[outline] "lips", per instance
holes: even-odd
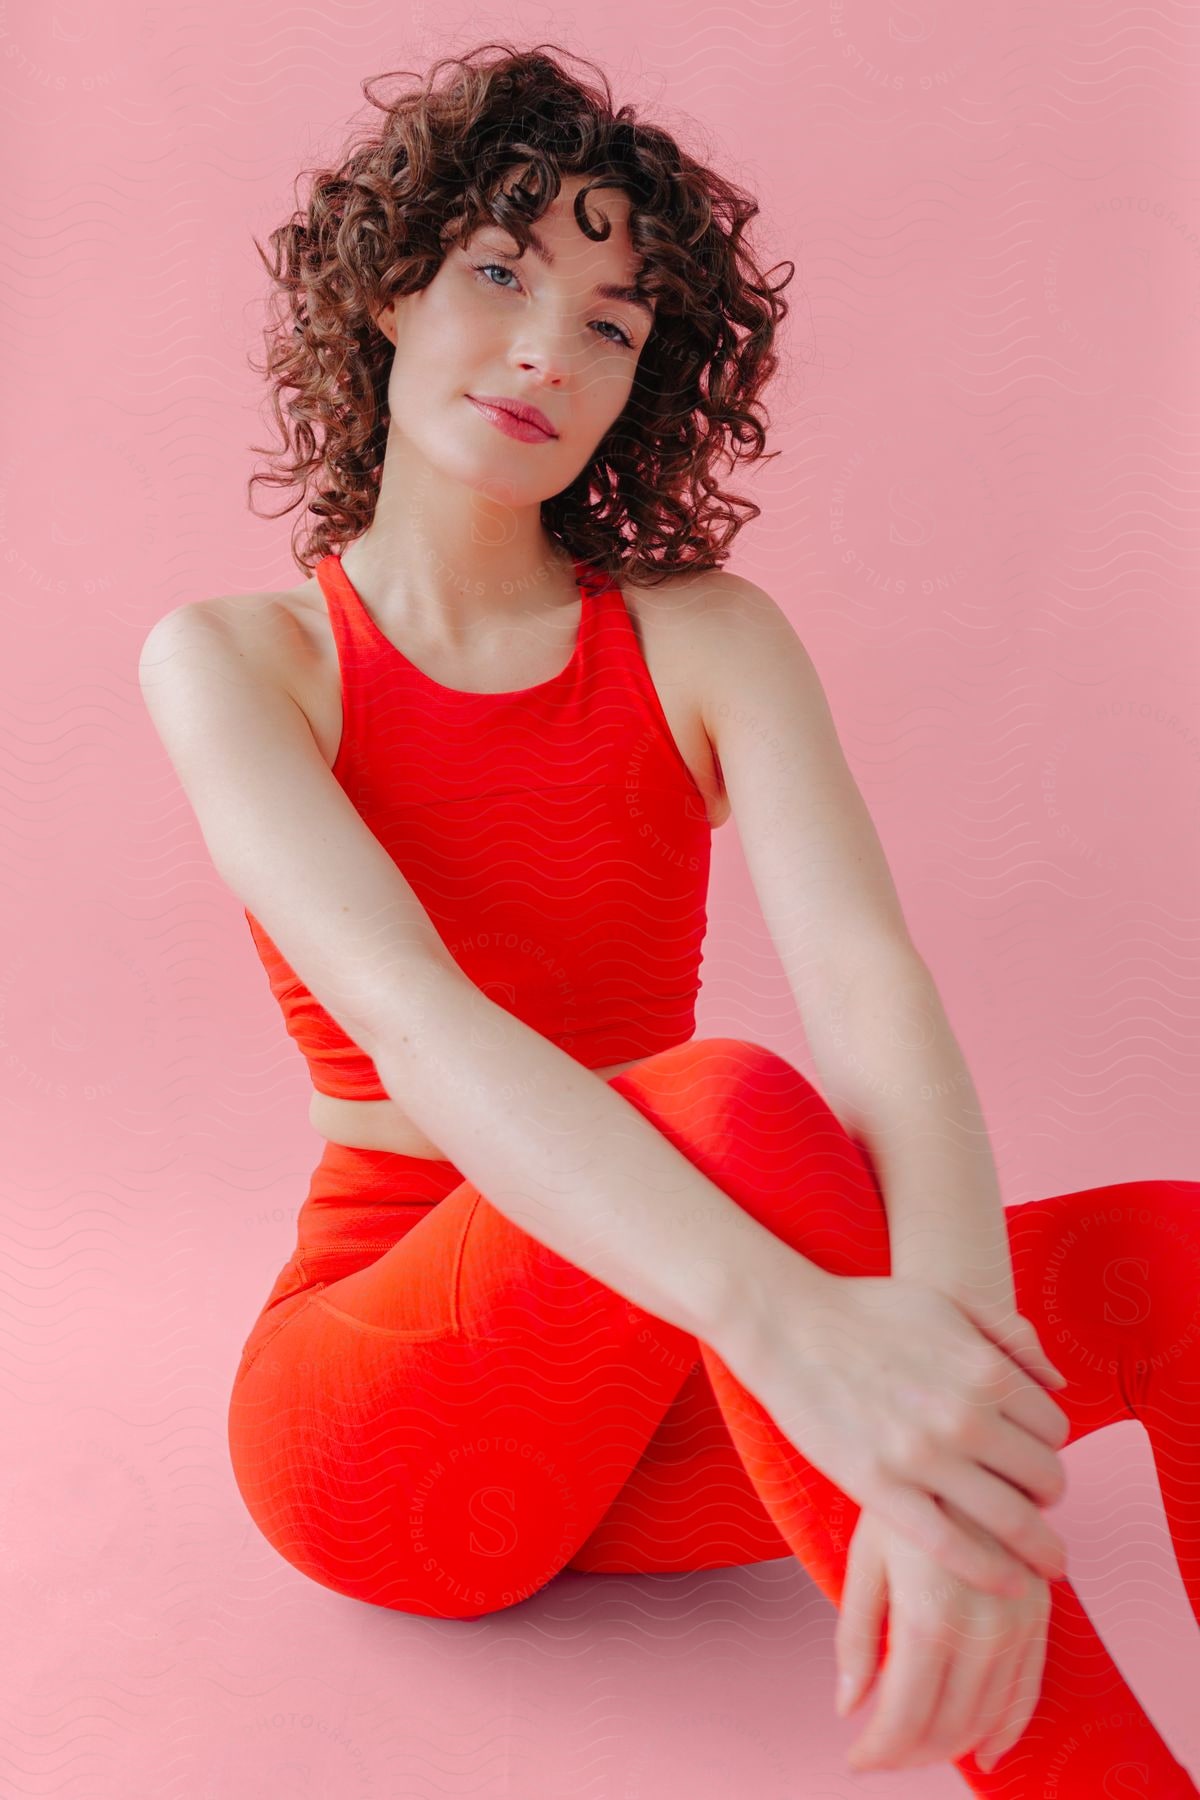
[[[467,395],[477,404],[505,412],[509,415],[540,430],[549,437],[556,437],[558,433],[546,415],[534,406],[514,400],[505,396],[483,395]]]

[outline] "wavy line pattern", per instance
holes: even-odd
[[[343,728],[332,771],[373,833],[403,873],[457,964],[483,993],[589,1067],[600,1069],[654,1054],[692,1036],[705,931],[711,833],[704,796],[673,738],[619,589],[598,581],[577,562],[581,609],[575,651],[557,676],[511,694],[448,689],[412,663],[376,626],[335,555],[315,570],[329,610],[341,674]],[[304,1053],[317,1091],[346,1099],[388,1099],[373,1063],[311,994],[257,920],[245,914],[289,1032]]]
[[[0,215],[7,384],[0,489],[6,646],[0,744],[6,918],[0,962],[0,1089],[6,1126],[5,1462],[0,1484],[0,1573],[5,1609],[0,1789],[68,1800],[290,1796],[636,1800],[846,1797],[868,1790],[843,1762],[856,1730],[833,1716],[832,1608],[793,1559],[660,1577],[568,1574],[512,1613],[461,1625],[356,1607],[296,1575],[245,1516],[230,1476],[223,1423],[236,1348],[290,1242],[316,1151],[302,1136],[309,1083],[145,714],[133,672],[149,623],[182,600],[294,581],[280,524],[268,535],[242,502],[261,391],[246,369],[261,274],[248,239],[281,218],[315,131],[332,137],[368,71],[425,62],[483,34],[462,14],[372,0],[208,8],[58,0],[0,7],[0,95],[8,173]],[[1199,264],[1196,9],[1061,1],[1045,7],[745,3],[736,8],[556,11],[512,28],[581,43],[612,71],[615,92],[690,134],[761,193],[763,230],[801,269],[774,415],[779,460],[755,478],[758,520],[744,566],[785,604],[822,671],[845,748],[885,843],[914,937],[931,963],[984,1098],[1006,1199],[1022,1203],[1093,1182],[1196,1170],[1198,750],[1195,486]],[[1181,1761],[1200,1769],[1200,1660],[1144,1431],[1131,1419],[1072,1447],[1061,1527],[1088,1610]],[[698,1030],[768,1042],[810,1068],[792,996],[731,833],[713,874]],[[885,1800],[953,1800],[960,1777],[929,1766],[869,1778]],[[1066,1796],[1078,1745],[1054,1776]]]

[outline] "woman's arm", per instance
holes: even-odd
[[[499,1211],[544,1244],[648,1311],[701,1337],[741,1366],[757,1322],[786,1290],[791,1304],[800,1296],[814,1305],[830,1297],[837,1280],[793,1250],[743,1210],[610,1085],[483,994],[458,969],[427,962],[408,971],[393,1026],[368,1047],[385,1090]]]
[[[892,1271],[986,1306],[1012,1307],[1014,1299],[1013,1270],[999,1180],[979,1097],[930,971],[914,951],[886,945],[862,956],[857,970],[810,1002],[807,1019],[811,1049],[819,1078],[856,1099],[846,1127],[871,1161],[888,1217]]]
[[[235,601],[192,603],[159,620],[145,640],[138,670],[145,702],[200,824],[214,866],[325,1010],[374,1061],[386,1091],[506,1216],[573,1263],[662,1319],[702,1337],[741,1366],[740,1343],[767,1302],[786,1289],[789,1305],[832,1292],[836,1279],[788,1248],[709,1180],[615,1089],[485,996],[454,963],[413,889],[335,780],[299,707],[261,647],[269,642],[269,618],[255,640],[240,619],[264,616],[245,596],[242,612]]]
[[[982,1454],[987,1460],[986,1489],[1026,1479],[1046,1453],[1001,1420],[998,1377],[1004,1374],[1006,1415],[1036,1437],[1050,1399],[1026,1384],[1009,1396],[1011,1368],[945,1297],[912,1284],[846,1282],[783,1243],[704,1175],[615,1088],[486,997],[455,964],[414,891],[332,775],[300,706],[229,615],[201,604],[161,620],[146,640],[139,666],[143,695],[201,826],[214,865],[324,1009],[374,1061],[385,1089],[505,1217],[628,1300],[712,1346],[797,1447],[851,1496],[914,1530],[913,1507],[919,1506],[932,1549],[973,1580],[980,1552],[962,1532],[949,1531],[935,1496],[954,1498]],[[908,1429],[898,1413],[907,1384],[947,1399],[933,1432]],[[1039,1521],[1026,1498],[1015,1521],[1005,1507],[1018,1552]],[[909,1494],[934,1440],[939,1451],[929,1493]]]
[[[802,1017],[822,1096],[871,1163],[887,1209],[893,1271],[989,1302],[1012,1303],[1012,1271],[998,1182],[979,1100],[926,964],[913,942],[878,832],[847,762],[819,673],[786,613],[763,588],[724,571],[696,583],[689,635],[699,657],[704,721],[718,754],[751,879]]]

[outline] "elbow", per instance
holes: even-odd
[[[383,991],[372,997],[368,1019],[358,1039],[361,1048],[367,1052],[387,1085],[384,1067],[401,1070],[415,1059],[435,1057],[452,1050],[456,1032],[471,1028],[468,1017],[471,996],[486,1004],[484,996],[448,955],[430,953],[407,962],[400,979],[386,983]]]
[[[916,952],[892,945],[877,945],[827,965],[822,978],[807,992],[799,1008],[823,1097],[848,1134],[861,1144],[896,1105],[910,1099],[915,1070],[944,1041],[947,1025],[941,1000],[928,967]]]
[[[909,938],[881,935],[855,940],[827,951],[820,985],[824,996],[835,995],[844,1001],[850,996],[865,993],[877,999],[890,994],[903,995],[922,989],[936,991],[936,984],[928,965]]]

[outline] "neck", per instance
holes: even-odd
[[[359,593],[369,597],[380,626],[405,631],[429,643],[457,647],[467,644],[482,624],[524,618],[572,603],[577,591],[572,557],[547,534],[540,518],[541,501],[522,507],[501,504],[494,495],[447,479],[392,434],[371,526],[345,549],[342,559],[347,575]]]

